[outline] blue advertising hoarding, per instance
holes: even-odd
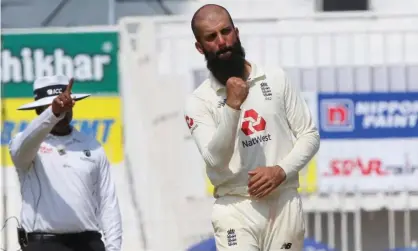
[[[325,94],[318,94],[318,103],[319,127],[321,139],[358,139],[393,138],[403,138],[418,137],[418,92],[400,93],[386,93]]]

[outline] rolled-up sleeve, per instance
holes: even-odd
[[[234,151],[234,147],[237,133],[237,128],[240,116],[240,110],[236,110],[226,105],[221,109],[218,124],[216,123],[208,103],[196,96],[192,96],[188,101],[185,108],[185,116],[187,125],[196,144],[207,165],[213,168],[227,168]]]

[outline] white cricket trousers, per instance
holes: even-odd
[[[252,199],[247,197],[233,196],[228,195],[217,199],[214,205],[212,215],[212,224],[214,229],[217,251],[235,250],[244,251],[302,251],[303,247],[305,228],[301,199],[296,189],[288,188],[280,191],[265,198],[258,200]]]

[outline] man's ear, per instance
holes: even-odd
[[[195,47],[198,51],[199,53],[204,54],[204,51],[202,46],[201,43],[200,44],[197,40],[195,43]]]
[[[235,28],[235,32],[237,37],[239,38],[239,30],[236,26]]]

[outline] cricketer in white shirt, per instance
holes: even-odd
[[[278,165],[283,168],[286,174],[286,180],[278,189],[299,188],[298,172],[306,165],[316,152],[319,146],[319,134],[313,122],[309,108],[300,93],[289,81],[286,77],[284,71],[279,68],[273,71],[266,72],[259,66],[253,63],[251,74],[247,82],[250,86],[250,92],[240,110],[234,110],[225,104],[225,86],[221,85],[212,76],[194,91],[187,103],[185,113],[190,130],[207,166],[207,174],[210,180],[215,187],[215,196],[218,197],[230,194],[248,196],[247,186],[248,182],[248,171],[259,166],[271,166]]]
[[[80,132],[74,128],[70,134],[63,136],[56,136],[50,133],[54,126],[66,115],[55,116],[50,106],[43,111],[40,115],[30,122],[26,128],[12,139],[9,146],[10,154],[17,171],[20,183],[23,202],[21,212],[21,226],[29,233],[50,233],[55,234],[78,233],[86,231],[104,232],[106,251],[121,251],[122,232],[121,216],[114,184],[111,177],[111,168],[103,147],[92,137]],[[44,83],[38,89],[35,84],[34,93],[43,89],[45,96],[58,88],[60,94],[65,86],[66,79],[61,80],[55,76],[44,78],[35,83]]]
[[[225,104],[225,87],[217,82],[212,76],[193,92],[186,106],[185,113],[188,126],[206,164],[206,172],[215,189],[215,196],[217,200],[214,207],[212,218],[216,233],[216,228],[226,231],[232,229],[236,235],[237,242],[245,247],[245,235],[252,233],[247,228],[254,223],[251,229],[264,228],[267,224],[271,224],[270,229],[266,234],[264,247],[280,247],[287,243],[292,243],[296,251],[303,246],[304,227],[301,203],[297,190],[299,186],[298,173],[310,160],[319,148],[319,135],[313,121],[308,107],[300,93],[289,81],[281,69],[267,72],[253,63],[251,75],[247,82],[250,86],[249,95],[240,110],[234,110]],[[251,199],[246,201],[245,197],[249,198],[248,187],[248,171],[252,170],[259,166],[277,166],[282,167],[286,174],[286,180],[270,194],[267,199],[261,200],[266,202],[266,207],[256,206]],[[235,238],[222,238],[215,234],[218,239],[218,249],[222,251],[220,245],[228,247],[227,241]],[[292,227],[297,226],[296,235],[302,238],[296,239],[292,238]],[[275,235],[280,237],[277,244],[269,243]],[[267,248],[263,250],[277,250]],[[290,203],[287,207],[282,205]],[[278,203],[274,204],[275,199]]]
[[[216,202],[213,207],[212,218],[217,250],[271,251],[276,250],[302,251],[305,229],[301,199],[297,190],[299,186],[298,172],[306,166],[319,149],[319,134],[307,105],[299,90],[292,85],[283,70],[278,67],[272,70],[266,70],[261,66],[245,61],[245,53],[239,42],[238,31],[226,9],[218,5],[208,4],[199,9],[192,20],[192,28],[196,38],[196,48],[206,57],[208,68],[212,74],[192,94],[185,105],[185,118],[193,138],[206,164],[206,172],[215,189]],[[252,178],[251,173],[260,170],[266,171],[271,168],[275,168],[269,172],[284,172],[285,180],[264,197],[254,196],[249,188]],[[248,95],[238,109],[231,108],[226,102],[227,98],[226,86],[229,81],[230,93],[239,94],[237,82],[230,82],[231,77],[240,77],[249,87]]]

